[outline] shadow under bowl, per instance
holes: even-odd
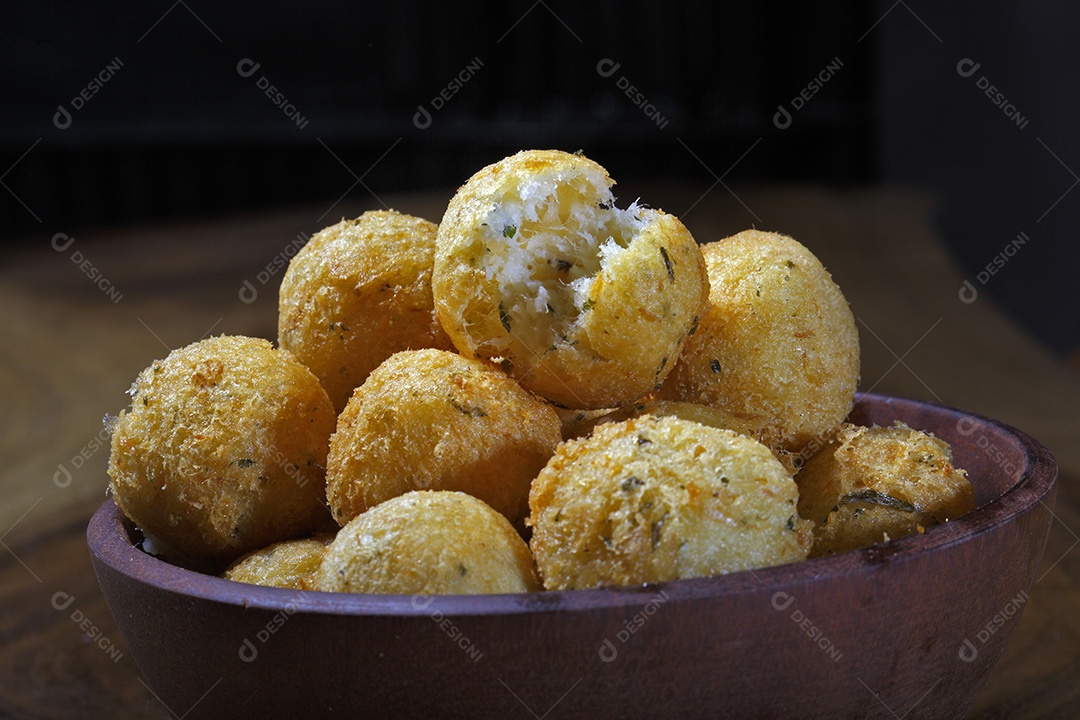
[[[979,503],[970,514],[916,535],[840,555],[771,568],[629,588],[478,596],[354,595],[296,591],[241,584],[179,568],[148,555],[137,547],[140,535],[110,499],[89,522],[88,541],[101,588],[149,688],[176,717],[386,717],[599,718],[603,717],[738,718],[959,718],[970,707],[1000,657],[1031,590],[1052,520],[1058,468],[1047,449],[1024,433],[996,421],[949,408],[897,398],[862,393],[849,419],[859,424],[891,425],[896,419],[950,442],[956,465],[967,470]],[[994,634],[979,633],[997,617],[1009,617]]]

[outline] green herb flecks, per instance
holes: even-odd
[[[669,514],[665,513],[660,519],[651,523],[650,528],[651,544],[652,550],[655,550],[658,546],[662,538],[663,527]]]
[[[882,506],[910,513],[915,513],[920,511],[911,503],[873,490],[862,490],[842,497],[837,504],[837,509],[841,506],[856,503],[863,503]]]
[[[476,418],[483,417],[487,415],[486,411],[482,408],[478,406],[469,406],[462,403],[452,396],[448,396],[448,400],[451,406],[463,414]]]
[[[668,275],[670,280],[674,282],[674,269],[667,251],[662,245],[659,249]]]
[[[506,238],[512,238],[516,235],[517,231],[517,227],[511,224],[505,227],[502,232],[502,236]]]

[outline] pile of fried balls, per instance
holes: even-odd
[[[897,539],[960,516],[976,507],[973,489],[942,440],[906,426],[860,427],[846,423],[859,381],[859,339],[852,311],[831,276],[808,249],[787,235],[751,230],[700,246],[677,217],[636,203],[618,209],[606,169],[581,153],[522,151],[479,170],[456,192],[439,224],[391,211],[372,211],[321,230],[292,258],[279,294],[278,343],[242,336],[211,337],[170,353],[141,372],[130,390],[131,404],[114,422],[109,467],[111,497],[146,538],[143,547],[173,563],[249,583],[306,590],[403,594],[511,593],[637,585],[785,564]]]

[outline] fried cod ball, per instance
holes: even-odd
[[[278,343],[314,371],[340,413],[354,390],[378,364],[397,351],[433,347],[451,350],[452,345],[434,314],[431,280],[437,226],[432,222],[392,211],[369,211],[354,220],[344,220],[315,234],[290,262],[279,291]]]
[[[314,590],[316,575],[329,544],[335,536],[328,534],[310,538],[279,542],[248,554],[235,561],[222,575],[226,579],[256,585],[301,590]]]
[[[540,589],[528,546],[504,517],[483,502],[465,493],[446,491],[412,491],[389,500],[359,515],[342,528],[327,550],[317,574],[316,590],[337,592],[404,594],[476,594],[532,592]]]
[[[861,427],[849,424],[842,425],[835,440],[812,457],[796,476],[800,497],[798,508],[801,515],[815,521],[812,557],[829,555],[905,536],[960,516],[975,508],[975,494],[964,470],[953,467],[950,445],[940,439],[897,422],[893,427]]]
[[[536,150],[517,153],[477,172],[453,196],[438,229],[432,289],[438,316],[459,352],[470,357],[498,359],[524,387],[565,407],[591,409],[617,406],[634,401],[653,389],[667,376],[708,297],[708,283],[701,254],[691,234],[674,215],[632,204],[625,210],[615,208],[611,180],[603,167],[579,154]]]
[[[397,353],[380,365],[355,392],[338,420],[337,429],[331,439],[327,470],[327,497],[335,519],[342,525],[374,506],[412,490],[459,490],[478,497],[513,522],[521,522],[527,512],[529,485],[561,440],[559,419],[550,405],[526,391],[494,364],[445,351],[430,349]]]
[[[773,450],[796,452],[813,440],[828,437],[850,412],[859,377],[859,341],[855,320],[844,296],[816,257],[792,237],[751,230],[702,246],[710,282],[709,305],[660,392],[661,398],[710,405],[748,423],[753,435]]]
[[[288,352],[274,348],[267,340],[220,335],[174,351],[141,372],[131,389],[132,406],[115,421],[108,471],[114,500],[134,523],[192,561],[226,562],[274,542],[309,534],[327,519],[324,475],[329,439],[335,424],[334,406],[314,375]]]
[[[530,496],[531,547],[545,588],[555,590],[638,584],[706,576],[805,560],[812,540],[811,523],[797,516],[798,490],[790,475],[767,448],[752,438],[679,418],[647,415],[621,422],[598,425],[588,438],[564,442],[533,484]]]
[[[598,425],[614,422],[618,422],[648,414],[658,417],[675,417],[753,437],[757,435],[757,428],[748,419],[736,416],[718,408],[694,403],[659,400],[648,400],[601,414],[590,416],[585,415],[572,421],[563,418],[563,439],[588,436]],[[797,459],[794,454],[779,448],[770,448],[791,475],[797,471]]]

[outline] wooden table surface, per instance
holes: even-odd
[[[43,228],[42,236],[12,247],[0,265],[0,296],[6,340],[0,347],[0,465],[3,469],[0,513],[0,717],[169,717],[169,713],[146,687],[98,589],[85,542],[85,524],[105,497],[108,448],[101,418],[126,406],[126,392],[139,370],[172,349],[220,332],[276,338],[276,301],[282,262],[299,236],[381,203],[371,196],[364,200],[220,220],[72,235],[64,228]],[[850,301],[858,321],[863,355],[862,389],[939,402],[998,418],[1042,440],[1056,456],[1062,470],[1056,516],[1037,583],[1004,657],[969,718],[1080,718],[1080,397],[1080,377],[1042,349],[996,309],[984,287],[973,303],[960,301],[963,279],[934,236],[932,203],[924,195],[888,189],[842,191],[815,187],[745,187],[732,196],[723,186],[669,185],[618,188],[623,199],[635,197],[680,216],[700,242],[710,241],[752,226],[791,233],[820,257]],[[449,196],[447,192],[382,197],[390,207],[438,221]],[[1000,243],[988,242],[987,261],[1008,238],[1004,232]],[[882,710],[867,693],[868,717]]]

